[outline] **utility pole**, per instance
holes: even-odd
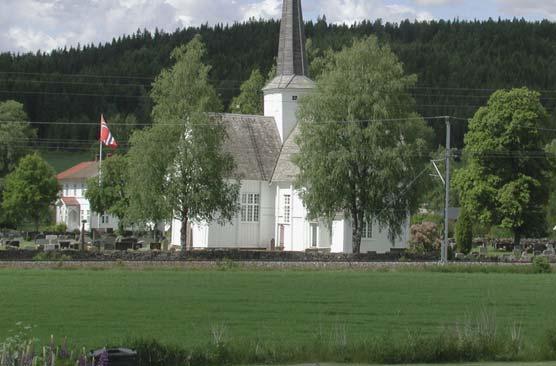
[[[451,130],[450,117],[446,115],[445,119],[446,123],[446,141],[445,164],[445,197],[444,232],[444,241],[442,245],[441,252],[441,263],[447,263],[448,259],[448,236],[449,216],[450,194],[450,171],[451,149]]]

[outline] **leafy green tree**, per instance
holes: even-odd
[[[550,179],[550,190],[549,198],[547,206],[547,218],[548,228],[550,236],[554,237],[556,234],[556,230],[554,230],[556,227],[556,171],[553,170]],[[545,149],[548,155],[556,157],[556,138],[550,142]],[[555,119],[553,116],[553,120]]]
[[[160,74],[153,85],[151,96],[154,102],[153,113],[154,127],[132,139],[132,150],[129,154],[140,154],[143,159],[139,162],[136,156],[131,159],[137,165],[134,171],[152,169],[165,174],[145,184],[156,196],[156,200],[165,200],[161,212],[168,210],[174,217],[182,222],[181,243],[184,250],[188,249],[187,232],[190,220],[227,222],[237,213],[239,182],[232,180],[235,166],[232,156],[223,152],[221,147],[226,135],[225,127],[216,116],[211,116],[208,112],[217,112],[223,109],[214,89],[209,82],[210,67],[203,63],[206,52],[200,36],[196,36],[189,44],[176,48],[171,55],[176,64]],[[161,154],[154,152],[153,157],[143,154],[158,142],[161,149]],[[137,191],[131,193],[130,197],[143,194]],[[147,179],[153,176],[150,174],[140,176]],[[135,190],[138,185],[134,183],[130,187]],[[160,184],[159,188],[153,189],[156,184]]]
[[[92,211],[100,213],[108,212],[119,219],[119,226],[120,232],[123,231],[126,215],[129,205],[129,200],[126,194],[126,186],[128,179],[128,162],[126,157],[121,155],[113,155],[102,162],[102,174],[101,179],[97,177],[90,178],[87,182],[87,190],[85,196],[89,201],[91,206]]]
[[[35,131],[30,126],[27,115],[22,104],[12,100],[9,100],[4,102],[0,102],[0,179],[14,169],[19,159],[27,154],[30,150],[29,145],[36,135]]]
[[[547,113],[540,101],[539,94],[524,88],[518,89],[497,91],[490,98],[486,106],[479,108],[469,125],[469,131],[465,137],[466,145],[464,151],[468,160],[467,166],[457,172],[454,182],[460,191],[460,200],[463,207],[473,218],[486,225],[497,225],[510,229],[513,233],[515,245],[519,245],[521,239],[524,235],[537,236],[546,234],[546,206],[549,196],[550,174],[554,166],[553,161],[544,151],[544,138],[540,129],[547,123]]]
[[[171,206],[166,196],[166,191],[168,187],[167,171],[169,162],[175,158],[175,146],[179,140],[175,138],[179,135],[181,128],[177,125],[170,125],[156,124],[146,129],[135,131],[130,140],[130,149],[127,155],[128,163],[128,179],[126,191],[129,198],[129,206],[126,216],[131,223],[144,225],[163,222],[173,218]]]
[[[255,115],[259,115],[263,113],[263,89],[265,85],[265,80],[259,69],[255,69],[251,74],[250,78],[241,85],[241,94],[233,99],[230,105],[230,111],[233,113]]]
[[[457,250],[461,253],[467,254],[471,251],[473,243],[473,220],[471,216],[463,209],[457,221],[455,231],[456,244]]]
[[[56,200],[59,189],[54,169],[37,154],[33,154],[25,157],[20,160],[15,170],[6,177],[4,190],[2,207],[6,212],[7,216],[13,220],[22,221],[31,220],[35,225],[35,229],[38,231],[41,218],[48,216],[49,208]]]
[[[300,100],[298,144],[300,151],[295,160],[300,169],[296,184],[312,218],[322,217],[331,221],[340,213],[351,219],[353,231],[353,253],[359,253],[363,226],[366,222],[376,222],[383,228],[388,229],[391,240],[399,236],[410,212],[417,208],[421,184],[413,184],[419,179],[428,177],[423,173],[425,166],[429,163],[431,131],[420,116],[414,112],[414,102],[408,91],[416,83],[416,77],[404,75],[403,67],[389,47],[380,45],[375,37],[354,42],[352,47],[335,54],[318,79],[315,92]]]

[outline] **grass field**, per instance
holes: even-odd
[[[55,170],[58,173],[68,169],[73,166],[81,162],[92,160],[92,156],[90,152],[86,151],[85,152],[79,151],[42,151],[40,154]]]
[[[389,334],[393,336],[403,335],[410,331],[435,334],[484,310],[496,315],[501,333],[515,322],[521,323],[524,337],[533,341],[540,338],[548,327],[556,325],[554,310],[556,303],[556,275],[476,274],[350,272],[297,272],[189,271],[155,270],[141,271],[119,270],[0,270],[0,338],[7,336],[17,321],[36,326],[35,335],[45,339],[51,334],[61,337],[67,336],[78,344],[94,347],[132,337],[153,337],[170,344],[201,344],[210,340],[212,330],[224,331],[226,337],[281,341],[285,344],[309,342],[319,334],[330,334],[339,330],[351,339],[363,339],[370,336]]]

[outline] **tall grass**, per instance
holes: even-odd
[[[138,352],[140,366],[193,366],[273,364],[313,362],[326,362],[384,364],[396,364],[456,362],[503,361],[536,361],[556,359],[556,328],[547,331],[544,343],[541,347],[526,343],[521,334],[521,325],[515,322],[508,330],[502,331],[497,325],[495,314],[484,309],[474,317],[452,327],[447,328],[435,335],[424,335],[417,332],[409,332],[400,338],[389,335],[356,340],[349,339],[349,331],[344,324],[336,324],[326,332],[321,328],[316,331],[314,337],[308,342],[294,346],[288,346],[278,340],[271,342],[264,342],[254,339],[249,340],[227,339],[225,330],[221,325],[212,330],[213,338],[209,344],[192,348],[164,345],[154,340],[134,340],[132,345]]]

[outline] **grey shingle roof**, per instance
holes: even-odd
[[[272,177],[272,182],[289,182],[293,181],[299,172],[299,168],[297,166],[292,160],[294,155],[299,152],[299,147],[294,140],[299,133],[299,128],[297,125],[284,143],[281,149]]]
[[[305,46],[306,39],[302,11],[301,0],[284,0],[283,2],[281,26],[280,31],[279,47],[277,69],[277,75],[298,75],[309,76],[309,71],[306,51]]]
[[[314,81],[305,76],[295,75],[283,76],[285,75],[279,75],[267,84],[262,90],[281,89],[314,89],[315,85]]]
[[[227,131],[227,139],[224,145],[224,150],[230,153],[234,158],[240,178],[246,180],[257,180],[270,181],[274,167],[280,152],[281,142],[279,133],[275,123],[274,118],[251,115],[227,114],[219,114],[214,115],[222,119]]]

